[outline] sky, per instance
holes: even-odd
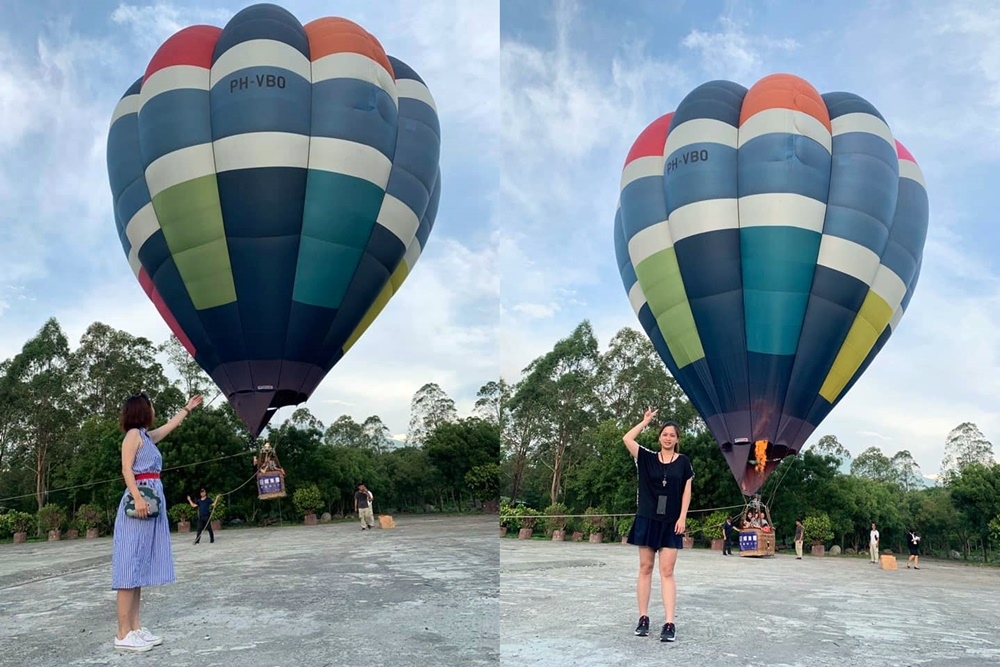
[[[974,422],[997,449],[1000,444],[1000,280],[997,171],[1000,166],[1000,56],[1000,6],[988,2],[788,1],[737,2],[662,0],[623,3],[502,0],[500,13],[501,129],[502,162],[500,192],[503,208],[499,247],[501,376],[516,382],[525,367],[585,319],[591,321],[603,349],[622,326],[642,330],[628,302],[616,265],[612,234],[622,166],[633,140],[648,123],[673,109],[691,89],[710,80],[727,79],[748,87],[769,73],[791,73],[809,81],[819,92],[849,91],[868,99],[885,117],[895,137],[905,144],[921,167],[929,194],[930,220],[920,279],[910,306],[894,334],[867,372],[815,431],[809,442],[831,433],[855,456],[873,445],[889,456],[908,449],[926,477],[938,473],[948,432],[963,422]]]
[[[75,349],[87,327],[98,321],[160,344],[171,334],[130,270],[116,232],[106,162],[107,135],[114,107],[166,38],[190,24],[222,25],[251,2],[142,2],[35,0],[0,0],[0,219],[0,359],[12,358],[51,316],[56,318]],[[327,426],[343,414],[360,421],[378,414],[394,436],[406,434],[412,396],[424,383],[435,382],[455,401],[461,417],[471,413],[479,387],[498,377],[498,311],[499,67],[497,2],[368,2],[284,0],[281,4],[303,23],[325,16],[341,16],[356,22],[378,38],[387,52],[414,67],[434,96],[442,128],[442,196],[433,232],[413,272],[373,325],[332,371],[304,405]],[[282,408],[271,422],[273,427],[291,415],[294,408]]]

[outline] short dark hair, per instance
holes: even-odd
[[[134,428],[143,428],[147,429],[151,427],[153,422],[153,411],[152,404],[148,396],[143,391],[128,398],[125,402],[122,408],[119,425],[122,432],[127,432]]]

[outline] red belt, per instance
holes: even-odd
[[[136,482],[137,481],[151,479],[160,479],[160,473],[156,472],[148,472],[146,473],[140,473],[135,475]]]

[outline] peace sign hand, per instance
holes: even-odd
[[[658,413],[658,409],[654,409],[648,406],[644,414],[644,422],[648,424],[656,415]]]

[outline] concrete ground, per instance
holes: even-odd
[[[57,543],[0,544],[0,666],[32,667],[130,664],[211,667],[318,667],[340,665],[375,667],[462,667],[499,664],[497,517],[396,517],[396,529],[361,531],[358,522],[219,531],[215,544],[192,544],[193,534],[172,534],[177,582],[143,590],[141,623],[165,638],[163,645],[143,654],[121,654],[112,647],[116,627],[115,594],[110,588],[111,539],[61,541]]]
[[[898,558],[898,571],[883,570],[863,558],[778,556],[756,559],[701,549],[681,550],[675,572],[678,590],[676,613],[677,642],[661,643],[657,637],[665,618],[655,569],[650,607],[651,635],[643,639],[632,635],[638,618],[635,590],[638,561],[637,548],[631,545],[533,541],[500,539],[500,648],[502,665],[556,667],[678,665],[693,667],[724,665],[761,666],[961,666],[1000,665],[1000,570],[921,559],[920,571],[906,570],[906,556]]]

